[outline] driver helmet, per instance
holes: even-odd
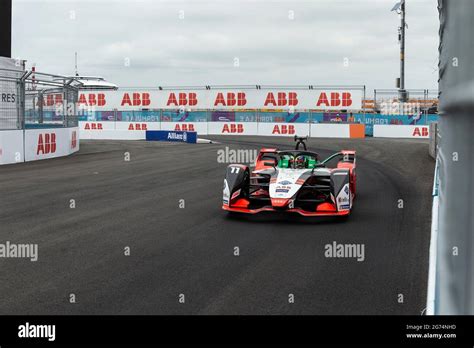
[[[306,162],[307,160],[305,156],[301,155],[302,156],[298,156],[295,160],[295,168],[300,169],[302,169],[306,167]]]

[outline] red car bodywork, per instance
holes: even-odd
[[[280,201],[283,199],[271,199],[271,204],[253,209],[249,208],[250,202],[248,199],[236,197],[230,200],[228,205],[223,204],[222,209],[227,211],[243,213],[254,214],[266,211],[282,211],[279,207],[286,206],[287,202]],[[356,152],[353,150],[343,150],[338,153],[343,159],[338,162],[335,168],[328,168],[331,172],[336,170],[343,169],[349,170],[349,175],[350,179],[349,183],[352,200],[355,196],[356,190],[356,165],[355,156]],[[338,211],[336,205],[331,202],[326,202],[318,204],[315,211],[309,211],[298,208],[287,208],[283,210],[284,212],[293,213],[297,213],[304,216],[345,216],[350,214],[350,210],[346,210]],[[259,171],[274,167],[267,162],[271,162],[271,156],[278,152],[278,148],[262,148],[259,153],[255,161],[255,167],[250,173],[250,178],[257,176]],[[254,197],[259,195],[258,190],[253,193]],[[343,158],[353,158],[352,162]],[[247,168],[247,166],[240,166],[243,168]],[[264,194],[269,195],[266,191]]]

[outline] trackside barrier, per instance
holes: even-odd
[[[258,135],[258,122],[242,122],[238,123],[232,122],[208,122],[208,134],[211,135]]]
[[[474,151],[474,70],[471,64],[453,64],[454,56],[458,62],[474,62],[474,55],[472,33],[474,29],[474,0],[438,0],[439,20],[440,18],[439,69],[440,112],[439,123],[440,139],[438,156],[439,164],[439,210],[437,275],[435,313],[439,315],[474,315],[474,230],[474,187],[473,183],[474,165],[472,158]]]
[[[161,130],[159,122],[115,122],[115,129],[117,130],[132,131],[137,131],[156,130]]]
[[[10,164],[59,157],[68,155],[79,150],[79,135],[77,105],[77,100],[79,88],[82,84],[74,78],[25,70],[25,61],[11,58],[0,57],[0,130],[0,147],[0,164]]]
[[[208,123],[206,122],[161,122],[161,130],[187,131],[190,132],[197,132],[198,134],[207,135],[208,131]]]
[[[51,128],[35,129],[4,131],[0,131],[0,164],[7,164],[46,159],[66,156],[78,151],[80,143],[79,136],[79,127],[73,127],[71,128]]]
[[[147,131],[161,130],[174,131],[196,132],[199,135],[250,135],[273,136],[309,136],[315,138],[365,138],[365,124],[323,123],[310,124],[308,123],[287,123],[245,122],[135,122],[120,122],[107,121],[101,122],[79,121],[80,133],[81,139],[100,139],[145,140]]]
[[[310,136],[316,138],[365,138],[365,125],[361,124],[312,124],[310,127]]]
[[[176,142],[197,143],[197,132],[175,131],[159,131],[153,130],[155,131],[146,131],[146,141],[167,141]]]
[[[296,135],[305,137],[310,135],[310,128],[308,124],[284,123],[258,123],[258,135],[271,136],[292,136]]]
[[[24,162],[23,132],[22,130],[5,130],[0,132],[0,165],[7,164],[15,163]]]
[[[312,124],[310,127],[310,133],[311,137],[338,138],[349,138],[350,134],[349,125],[345,124],[342,125],[338,124]]]
[[[69,155],[79,150],[79,131],[77,126],[72,128],[37,129],[25,130],[25,161],[32,161],[60,157]]]
[[[365,138],[366,133],[364,124],[349,124],[349,137],[352,138]]]
[[[438,184],[439,186],[438,173],[439,169],[438,164],[437,160],[435,169],[432,196],[433,196],[432,213],[431,236],[430,242],[429,261],[428,288],[427,286],[427,300],[426,315],[435,315],[436,296],[436,279],[437,257],[438,231],[438,217],[439,201]]]
[[[146,131],[135,131],[121,130],[117,130],[111,129],[113,130],[104,130],[88,131],[80,130],[80,135],[81,139],[107,140],[144,140],[146,135]]]
[[[373,125],[373,137],[398,138],[429,138],[430,131],[429,130],[429,126],[407,125]]]
[[[373,125],[418,125],[423,126],[438,121],[438,114],[410,115],[366,113],[355,113],[299,111],[292,113],[288,112],[258,111],[238,111],[232,112],[219,110],[189,111],[184,112],[165,110],[136,110],[131,111],[120,110],[98,111],[92,111],[81,115],[79,121],[100,122],[150,122],[161,123],[162,129],[190,131],[194,128],[200,135],[207,131],[207,122],[253,122],[278,124],[286,123],[290,125],[301,124],[338,123],[365,124],[365,135],[373,136]],[[174,129],[182,126],[186,129]],[[200,127],[199,131],[195,127]]]

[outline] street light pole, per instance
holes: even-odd
[[[407,98],[407,94],[405,90],[405,30],[406,26],[405,17],[405,0],[401,0],[400,15],[401,15],[400,38],[400,77],[399,98],[400,102],[406,102]]]

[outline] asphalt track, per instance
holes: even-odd
[[[234,149],[256,149],[263,145],[294,146],[290,138],[215,137],[221,144],[185,144],[137,141],[81,141],[81,151],[71,157],[0,167],[0,243],[38,243],[40,256],[37,262],[21,259],[0,259],[0,314],[419,314],[425,308],[431,209],[431,190],[434,162],[428,155],[428,144],[424,141],[376,139],[309,140],[309,147],[324,156],[341,149],[355,149],[358,153],[358,192],[353,213],[347,221],[311,219],[270,214],[240,219],[229,217],[221,209],[223,176],[226,164],[217,163],[217,150],[228,146]],[[361,262],[351,258],[326,258],[324,245],[334,243],[361,243],[365,245],[365,260]],[[178,303],[179,294],[185,294],[185,303]],[[70,294],[76,295],[76,303],[69,303]],[[76,209],[70,209],[70,199],[75,199]],[[124,161],[124,152],[130,152],[130,161]],[[289,294],[294,294],[295,303],[288,303]],[[132,251],[130,256],[123,255],[126,246]],[[233,256],[236,245],[240,250],[240,256]],[[185,209],[178,208],[181,198],[185,203]],[[403,199],[403,209],[398,208],[399,199]]]

